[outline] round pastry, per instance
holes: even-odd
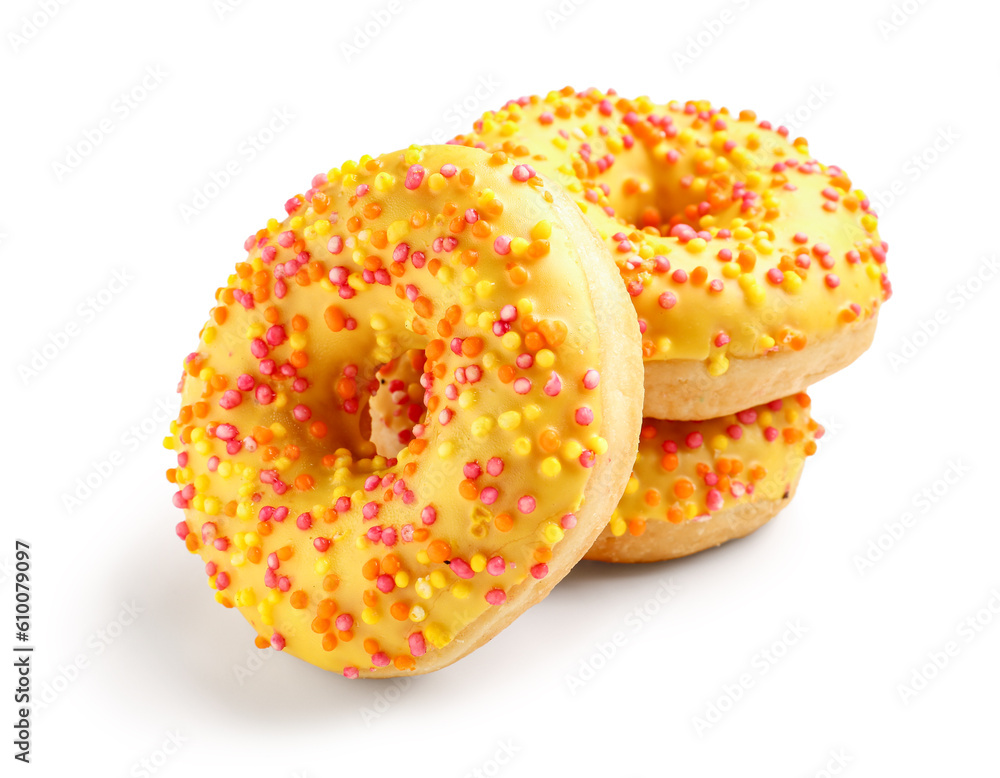
[[[811,456],[824,430],[810,415],[810,397],[802,393],[725,416],[703,421],[666,421],[644,418],[637,457],[629,483],[606,528],[584,558],[615,562],[644,562],[664,560],[689,555],[755,531],[791,502],[807,456]],[[372,437],[382,453],[390,457],[405,447],[415,432],[416,409],[422,408],[424,391],[420,385],[419,351],[384,366],[379,375],[380,387],[371,403]]]
[[[244,243],[249,254],[220,290],[197,350],[186,357],[181,381],[182,407],[165,445],[177,452],[177,466],[166,475],[178,487],[173,502],[186,513],[176,530],[190,551],[201,555],[217,601],[240,611],[258,633],[257,642],[350,677],[419,674],[440,668],[472,651],[545,595],[584,553],[602,529],[624,488],[635,454],[641,417],[642,367],[637,326],[611,257],[566,192],[500,153],[438,145],[360,159],[315,177],[310,190],[287,201],[285,221],[272,220]],[[381,457],[370,439],[368,403],[379,387],[377,371],[415,349],[425,400],[423,414],[398,456]]]
[[[789,140],[787,129],[760,120],[749,110],[735,116],[702,100],[658,105],[643,97],[632,100],[594,90],[578,93],[569,89],[515,100],[475,122],[473,131],[451,142],[506,152],[519,162],[564,184],[612,250],[638,315],[645,359],[645,415],[670,419],[708,419],[797,392],[853,361],[871,343],[879,308],[892,292],[885,271],[887,245],[878,236],[877,219],[866,197],[839,167],[823,165],[811,157],[805,139]]]
[[[636,463],[627,488],[606,529],[587,553],[585,558],[614,562],[651,562],[689,555],[753,532],[788,505],[794,495],[806,458],[814,453],[824,428],[809,416],[809,395],[801,393],[729,415],[700,422],[644,419]]]

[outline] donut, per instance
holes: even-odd
[[[629,483],[605,530],[587,553],[585,558],[613,562],[651,562],[686,556],[753,532],[787,506],[794,495],[806,458],[816,452],[816,442],[823,434],[823,427],[810,417],[810,398],[804,392],[707,421],[667,421],[644,418],[636,462]]]
[[[177,457],[166,478],[177,486],[172,502],[186,514],[175,530],[189,551],[200,555],[217,602],[240,611],[256,632],[256,646],[274,648],[350,678],[420,674],[446,666],[481,645],[542,597],[581,558],[604,526],[629,477],[641,424],[642,360],[636,321],[608,250],[564,190],[500,153],[443,145],[420,147],[346,163],[314,178],[309,189],[285,202],[285,221],[271,220],[244,242],[247,255],[220,289],[197,348],[183,360],[181,410],[164,443]],[[370,438],[369,402],[379,388],[378,370],[414,349],[426,404],[404,447],[391,457],[380,456]]]
[[[594,89],[578,93],[569,89],[513,100],[475,122],[472,131],[450,142],[508,153],[514,160],[563,183],[598,230],[614,255],[639,319],[645,365],[645,415],[665,419],[709,419],[795,393],[852,362],[872,341],[880,305],[892,294],[885,270],[887,244],[880,239],[870,202],[841,168],[813,160],[805,139],[788,140],[788,130],[757,119],[753,111],[730,112],[701,100],[657,105],[647,98],[628,99]]]
[[[810,417],[811,398],[804,392],[721,417],[703,421],[668,421],[644,418],[635,465],[624,493],[606,527],[584,558],[612,562],[651,562],[686,556],[753,532],[788,505],[794,495],[806,458],[814,454],[825,429]],[[383,367],[379,375],[381,386],[370,404],[373,442],[389,457],[404,448],[414,433],[416,410],[424,407],[417,350]]]

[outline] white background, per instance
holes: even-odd
[[[503,744],[514,754],[500,775],[779,776],[998,775],[1000,568],[998,564],[996,348],[1000,279],[979,280],[985,258],[998,256],[997,4],[982,2],[625,2],[494,2],[402,0],[388,23],[353,54],[343,48],[386,2],[235,3],[230,12],[211,0],[147,3],[8,0],[0,13],[0,161],[0,258],[5,272],[4,481],[0,601],[12,613],[14,538],[32,543],[34,682],[33,764],[12,770],[14,702],[3,692],[3,774],[67,775],[90,765],[102,775],[207,775],[330,776],[335,774],[494,775]],[[248,235],[330,165],[464,130],[473,116],[510,98],[568,84],[671,99],[703,98],[791,125],[821,161],[841,165],[879,204],[895,295],[882,312],[875,344],[856,364],[812,390],[815,414],[831,430],[808,465],[795,503],[772,524],[745,540],[677,562],[631,568],[583,563],[545,600],[481,650],[444,671],[407,682],[348,682],[288,657],[253,650],[249,625],[214,602],[200,564],[176,538],[162,440],[181,364]],[[900,691],[951,640],[958,651],[915,696]],[[32,376],[22,371],[57,333],[75,325],[76,335]],[[228,163],[240,168],[193,216],[182,212]],[[113,459],[110,475],[78,505],[67,505],[80,480]],[[277,111],[292,116],[251,158],[247,137],[261,135]],[[70,154],[103,122],[110,130],[90,153]],[[665,606],[654,599],[666,580],[679,589]],[[5,656],[15,641],[9,617],[0,638]],[[98,312],[86,306],[102,292],[112,300]],[[14,675],[6,658],[3,689],[13,689]],[[921,327],[936,316],[942,320],[931,338]]]

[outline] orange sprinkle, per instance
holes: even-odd
[[[379,574],[379,560],[376,558],[371,558],[365,562],[362,568],[363,576],[368,580],[375,580]]]
[[[450,558],[452,552],[449,544],[443,540],[438,539],[433,541],[428,545],[427,550],[428,555],[431,561],[435,563],[441,563]]]
[[[505,512],[497,515],[494,519],[493,523],[499,532],[508,532],[513,526],[513,519],[510,514]]]
[[[676,497],[683,499],[691,496],[694,491],[694,486],[690,480],[682,477],[677,479],[674,483],[673,490]]]

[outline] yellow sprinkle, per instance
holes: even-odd
[[[459,599],[465,599],[469,597],[472,591],[472,585],[467,581],[457,581],[452,587],[451,591],[452,595]]]
[[[205,344],[210,344],[214,342],[217,334],[216,328],[211,326],[206,326],[203,332],[202,337]]]
[[[426,618],[426,611],[421,605],[415,605],[411,607],[409,615],[410,620],[418,623],[422,621]]]
[[[365,624],[372,625],[378,623],[380,617],[378,612],[374,608],[366,607],[362,612],[361,617]]]
[[[471,430],[474,435],[478,437],[485,437],[492,431],[495,422],[492,416],[485,415],[476,419],[471,426]]]
[[[210,515],[218,515],[221,509],[221,505],[219,499],[213,496],[205,497],[202,509],[204,512]]]
[[[521,422],[521,414],[518,412],[513,410],[502,413],[498,418],[498,423],[501,428],[507,430],[512,430],[517,428]]]
[[[712,357],[709,362],[708,371],[712,377],[716,377],[721,375],[728,371],[729,361],[725,355],[720,354]]]
[[[325,236],[331,232],[331,223],[326,219],[320,219],[313,223],[312,227],[315,231],[317,235]]]
[[[523,256],[530,244],[526,239],[519,237],[515,237],[510,244],[511,253],[516,257]]]
[[[241,607],[254,606],[256,603],[256,596],[253,588],[248,587],[238,591],[235,599],[236,605]]]
[[[429,582],[434,588],[441,589],[447,585],[447,578],[445,574],[442,570],[434,570],[429,577]]]
[[[530,232],[531,238],[535,240],[543,239],[547,239],[551,237],[552,230],[552,226],[550,222],[546,220],[541,220],[534,225]]]
[[[329,571],[330,567],[330,563],[326,558],[317,560],[314,567],[315,571],[318,575],[325,575]]]
[[[530,441],[527,437],[519,437],[514,443],[514,449],[516,453],[522,456],[528,455],[531,451],[532,445]]]
[[[517,332],[509,331],[501,337],[501,343],[505,349],[513,351],[519,349],[521,342],[521,337]]]
[[[370,316],[370,325],[373,330],[380,331],[388,329],[389,323],[384,315],[377,313]]]
[[[391,223],[387,230],[387,237],[389,241],[395,243],[399,241],[408,234],[410,230],[410,226],[408,220],[398,220]]]
[[[451,635],[445,627],[437,623],[432,623],[423,630],[424,635],[436,648],[442,648],[448,644],[452,639]]]
[[[431,192],[435,194],[439,193],[445,189],[447,185],[447,179],[439,173],[432,173],[428,178],[428,186]]]
[[[686,243],[685,246],[686,250],[690,253],[700,253],[708,246],[707,241],[701,238],[693,238]]]
[[[467,409],[473,406],[476,401],[476,391],[468,389],[460,393],[459,398],[459,404],[462,409]]]
[[[560,472],[562,468],[561,464],[558,458],[551,456],[543,460],[540,466],[541,473],[547,477],[551,478],[557,476]]]
[[[535,356],[535,363],[544,368],[551,368],[555,362],[555,355],[550,349],[540,349]]]
[[[564,532],[560,526],[552,522],[547,522],[543,527],[542,532],[543,536],[547,543],[554,544],[563,538]]]
[[[612,519],[609,525],[609,529],[615,537],[623,536],[627,529],[627,525],[623,518],[616,514]]]
[[[487,559],[485,555],[481,553],[476,553],[469,559],[469,564],[473,571],[477,573],[486,569]]]
[[[495,282],[488,280],[481,280],[476,284],[475,289],[477,296],[482,299],[490,298],[495,288]]]
[[[404,571],[400,571],[395,574],[394,581],[395,585],[400,588],[405,588],[409,583],[409,574]]]
[[[416,556],[418,563],[425,565],[430,564],[430,559],[428,553],[424,550],[419,550]]]
[[[395,177],[383,171],[377,174],[374,181],[374,185],[377,191],[384,192],[391,190],[395,183]]]
[[[530,420],[536,420],[541,414],[541,409],[539,405],[532,403],[523,408],[524,417]]]
[[[562,455],[569,461],[577,460],[583,451],[582,445],[578,441],[570,439],[562,447]]]
[[[295,332],[289,338],[289,342],[292,348],[299,351],[304,350],[307,344],[307,338],[303,333]]]
[[[589,448],[593,450],[598,455],[602,455],[606,453],[608,449],[608,443],[603,437],[595,435],[589,438],[588,443]]]

